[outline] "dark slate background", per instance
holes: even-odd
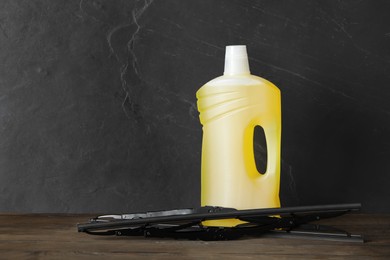
[[[172,0],[166,1],[84,0],[78,1],[54,0],[2,0],[0,7],[0,212],[124,212],[200,206],[200,162],[202,129],[198,117],[195,94],[198,88],[211,79],[223,73],[224,45],[246,44],[249,51],[251,71],[275,83],[282,91],[283,132],[282,145],[281,199],[284,206],[335,203],[362,202],[366,212],[390,212],[390,1],[312,1]]]

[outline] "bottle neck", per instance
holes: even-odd
[[[224,75],[249,75],[250,73],[248,58],[246,47],[245,45],[233,45],[231,46],[226,46],[225,61]]]

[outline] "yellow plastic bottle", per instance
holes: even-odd
[[[250,74],[246,46],[242,45],[226,46],[225,66],[224,75],[210,81],[200,88],[196,94],[198,101],[198,109],[200,113],[200,120],[203,127],[202,159],[201,166],[201,206],[217,206],[241,209],[266,208],[280,207],[279,193],[280,175],[281,112],[281,99],[280,90],[272,83],[262,78]],[[259,173],[256,167],[253,147],[254,128],[259,125],[264,129],[267,145],[267,168],[265,173]],[[205,221],[203,225],[224,226],[234,226],[243,222],[232,220]]]

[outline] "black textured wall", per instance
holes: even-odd
[[[247,44],[250,59],[251,71],[275,83],[282,91],[283,112],[281,201],[283,205],[302,205],[351,202],[362,202],[365,211],[390,212],[390,89],[390,1],[269,1],[177,0],[133,1],[83,0],[79,1],[51,0],[2,0],[0,7],[0,211],[35,212],[118,212],[198,206],[200,201],[200,162],[202,129],[198,119],[195,94],[199,87],[209,80],[222,74],[225,44]]]

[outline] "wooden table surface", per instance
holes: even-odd
[[[77,232],[76,224],[87,221],[92,215],[40,214],[0,214],[0,259],[117,259],[390,259],[390,215],[353,214],[321,221],[320,224],[327,224],[344,229],[352,233],[363,234],[367,241],[363,243],[342,242],[285,238],[248,238],[231,241],[214,241],[210,242],[136,237],[111,237],[93,236]]]

